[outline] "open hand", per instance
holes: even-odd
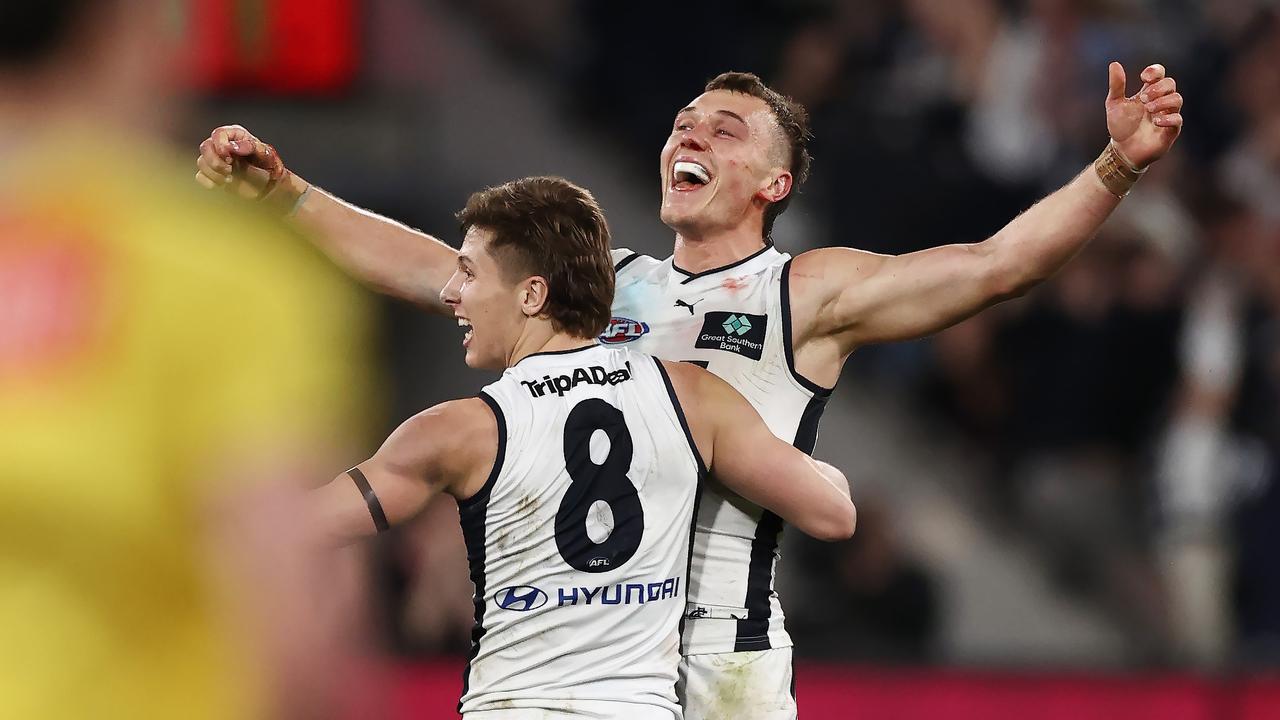
[[[1138,169],[1144,168],[1167,153],[1180,133],[1183,122],[1181,113],[1183,98],[1176,90],[1176,81],[1167,75],[1163,65],[1155,64],[1146,67],[1139,76],[1144,85],[1133,97],[1126,97],[1126,77],[1123,65],[1113,61],[1109,68],[1109,91],[1106,101],[1107,126],[1110,134],[1122,156]]]

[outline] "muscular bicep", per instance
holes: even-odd
[[[796,259],[792,279],[796,301],[809,303],[809,312],[797,312],[798,320],[809,319],[808,337],[833,337],[846,354],[862,344],[919,338],[944,329],[1009,296],[998,284],[993,258],[983,244],[956,244],[937,247],[898,256],[889,256],[848,249],[834,248],[808,252]]]
[[[335,544],[343,544],[387,530],[392,525],[411,517],[421,510],[436,492],[428,483],[402,473],[390,470],[370,460],[338,476],[325,486],[313,492],[312,503],[313,516],[324,537]]]
[[[408,420],[396,429],[373,456],[312,493],[310,512],[322,535],[333,543],[342,544],[375,534],[414,516],[438,493],[448,488],[454,479],[450,466],[444,457],[448,452],[449,412],[440,408],[433,408]]]

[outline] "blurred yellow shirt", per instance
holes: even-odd
[[[120,138],[110,151],[71,138],[7,158],[0,170],[0,719],[253,718],[261,714],[260,671],[239,630],[224,623],[204,543],[203,514],[213,496],[235,493],[233,458],[301,441],[320,443],[350,427],[362,432],[367,310],[359,295],[301,240],[245,205],[196,188],[189,172]],[[332,448],[307,447],[319,456]]]

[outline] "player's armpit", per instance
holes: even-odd
[[[815,461],[794,447],[773,435],[755,409],[725,381],[700,368],[687,365],[672,373],[701,453],[708,463],[711,477],[748,500],[774,512],[787,522],[814,538],[831,541],[846,539],[853,534],[856,522],[856,509],[851,501],[846,478],[832,466]]]

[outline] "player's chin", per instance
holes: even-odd
[[[464,361],[467,366],[472,369],[493,370],[504,370],[505,366],[501,361],[492,355],[481,353],[475,347],[471,347],[466,350],[464,357]]]
[[[668,227],[678,232],[685,232],[697,229],[701,213],[694,209],[671,204],[664,204],[660,213],[660,219]]]

